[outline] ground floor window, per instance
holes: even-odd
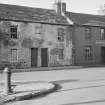
[[[11,49],[11,62],[16,62],[17,60],[17,49]]]
[[[92,53],[92,46],[88,45],[90,46],[85,46],[85,59],[88,60],[92,60],[92,56],[93,58]]]
[[[59,53],[58,56],[59,54],[59,59],[64,59],[64,49],[59,49]]]

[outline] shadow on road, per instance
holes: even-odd
[[[81,80],[77,79],[69,79],[67,80],[63,80],[53,81],[53,83],[60,84],[71,82],[76,82]]]
[[[83,87],[75,88],[69,89],[61,90],[55,91],[58,92],[67,91],[80,89],[90,88],[99,87],[105,86],[105,85],[93,85],[95,86],[91,86]]]

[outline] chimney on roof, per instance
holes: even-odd
[[[105,3],[104,5],[102,4],[101,4],[99,9],[98,12],[99,15],[104,15],[105,17]]]
[[[55,0],[54,6],[56,11],[56,13],[61,14],[66,12],[66,2],[62,2],[62,0]]]

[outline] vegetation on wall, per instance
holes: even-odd
[[[2,69],[6,66],[10,66],[9,57],[10,52],[9,54],[10,49],[9,51],[9,46],[13,46],[17,44],[18,43],[16,43],[12,40],[11,39],[10,34],[10,30],[11,22],[7,21],[0,21],[0,50],[1,48],[0,53],[0,69]]]
[[[16,43],[13,39],[12,41],[10,35],[10,30],[11,22],[7,21],[1,21],[0,24],[0,42],[5,46],[13,46],[17,45],[17,41]]]
[[[5,22],[1,22],[0,25],[0,42],[2,42],[6,47],[9,43],[10,37],[10,30],[9,30],[11,23],[10,22],[4,21]]]

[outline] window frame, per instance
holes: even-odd
[[[63,60],[64,58],[64,49],[59,49],[59,53],[58,56],[60,60]]]
[[[11,53],[10,54],[11,54],[11,62],[17,62],[18,61],[18,50],[15,48],[10,49]],[[14,54],[14,51],[15,51],[15,54],[16,56],[14,57],[13,53]],[[15,58],[15,59],[14,59]]]
[[[10,31],[11,39],[17,39],[18,38],[17,31],[18,26],[16,25],[11,25],[10,27]]]
[[[35,26],[35,34],[41,34],[42,32],[42,26]]]
[[[101,37],[100,38],[101,40],[105,40],[105,28],[101,28],[100,30],[101,32]],[[103,29],[103,33],[102,31]]]
[[[65,29],[63,28],[58,28],[58,33],[57,38],[59,42],[64,42]]]
[[[85,48],[85,60],[92,60],[93,58],[93,50],[91,45],[86,45]],[[88,50],[90,51],[87,51]]]
[[[91,40],[92,38],[92,28],[90,27],[85,27],[85,39],[87,40]]]

